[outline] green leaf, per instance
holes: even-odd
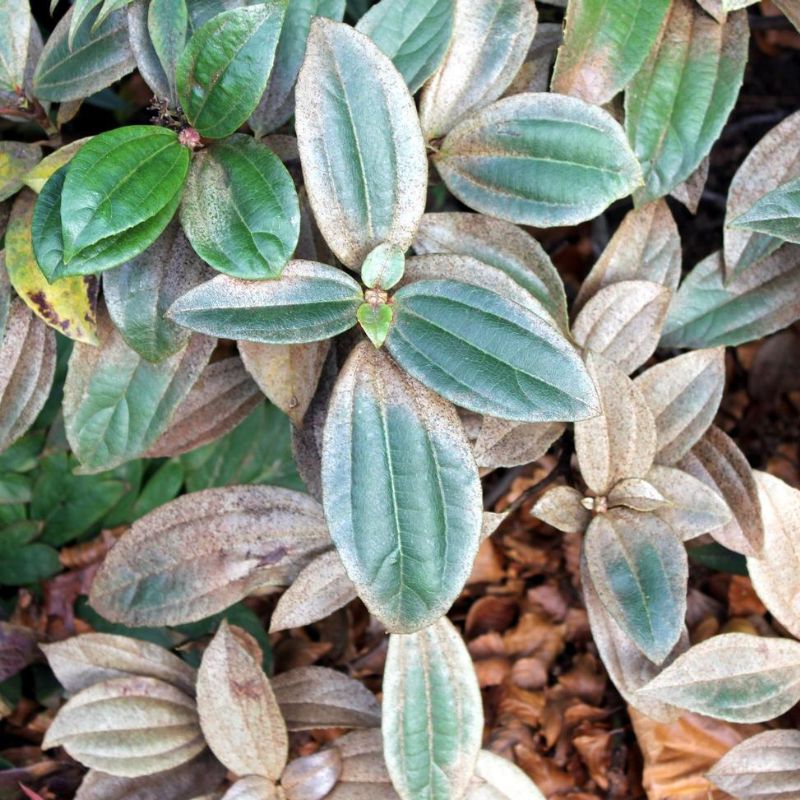
[[[358,308],[357,318],[363,330],[376,348],[381,348],[388,334],[393,318],[392,307],[386,303],[375,305],[364,303]]]
[[[123,265],[105,272],[103,276],[103,291],[110,318],[128,346],[148,361],[157,362],[173,355],[186,345],[191,335],[190,331],[165,318],[166,311],[176,299],[211,275],[211,271],[195,253],[183,233],[177,220],[173,220],[152,246]],[[55,286],[74,279],[61,279]]]
[[[402,249],[390,244],[382,244],[375,248],[366,258],[361,269],[361,278],[366,287],[388,290],[398,283],[403,276],[405,265],[405,257]]]
[[[13,207],[6,236],[6,265],[11,283],[19,296],[33,312],[49,326],[72,339],[94,345],[98,343],[96,331],[96,313],[98,282],[94,276],[80,276],[63,278],[51,284],[39,268],[34,254],[32,240],[32,223],[37,195],[26,189],[18,197]]]
[[[33,89],[37,99],[61,102],[72,100],[80,100],[110,85],[135,68],[136,62],[128,40],[127,17],[125,11],[115,11],[100,25],[93,30],[97,15],[94,11],[77,30],[71,48],[68,41],[74,7],[61,19],[44,47],[33,78]]]
[[[188,13],[186,0],[150,0],[147,13],[147,29],[155,52],[166,79],[170,98],[177,102],[176,74],[177,62],[185,47],[188,29]]]
[[[708,544],[690,545],[687,549],[688,558],[690,562],[702,565],[716,572],[723,572],[735,575],[748,576],[747,560],[745,556],[737,552],[730,550],[717,542],[712,542]]]
[[[598,413],[596,391],[575,348],[549,318],[536,314],[532,309],[480,287],[450,280],[423,280],[404,287],[394,295],[394,324],[385,344],[393,358],[407,371],[430,388],[455,403],[478,413],[531,422],[585,419]]]
[[[366,37],[347,26],[316,17],[311,26],[306,55],[297,84],[296,129],[306,188],[318,226],[336,256],[349,267],[358,269],[368,253],[385,240],[405,251],[412,242],[425,205],[428,169],[425,149],[414,103],[402,79],[386,56]]]
[[[159,467],[145,485],[133,506],[133,513],[134,519],[138,519],[158,507],[174,499],[179,493],[183,485],[185,474],[184,468],[180,461],[175,459],[170,459]]]
[[[727,280],[721,253],[717,252],[703,260],[686,276],[671,304],[660,342],[661,347],[684,347],[699,348],[726,345],[734,346],[760,338],[783,328],[800,318],[800,246],[786,245],[780,249]]]
[[[158,364],[150,364],[129,348],[106,316],[100,316],[98,330],[101,347],[95,348],[78,343],[73,350],[64,389],[63,409],[66,432],[71,448],[80,461],[84,472],[89,473],[108,469],[138,456],[147,450],[167,427],[174,412],[200,375],[215,345],[214,340],[204,337],[193,337],[185,348]]]
[[[34,26],[29,0],[7,0],[0,7],[0,88],[13,93],[23,87],[32,27]]]
[[[343,332],[356,324],[356,313],[363,300],[360,286],[343,271],[321,264],[305,261],[290,261],[280,279],[261,281],[245,281],[221,275],[191,290],[177,300],[169,310],[168,316],[180,325],[218,337],[269,343],[300,343],[326,339]]]
[[[42,159],[42,151],[40,145],[9,141],[1,141],[0,146],[0,202],[13,196],[24,185],[24,176]]]
[[[305,54],[308,35],[313,17],[318,16],[338,21],[342,20],[345,8],[345,0],[291,0],[287,8],[267,89],[250,119],[250,125],[258,138],[280,127],[288,121],[294,112],[294,87]]]
[[[469,653],[458,632],[447,618],[443,617],[432,626],[411,635],[394,635],[390,637],[385,667],[382,729],[386,766],[394,786],[402,800],[452,800],[463,797],[472,778],[481,744],[483,729],[483,710],[479,686]]]
[[[0,560],[6,559],[13,556],[20,548],[28,544],[32,541],[39,535],[41,526],[38,522],[26,519],[20,519],[3,526],[0,530]]]
[[[726,223],[729,228],[749,230],[772,236],[785,241],[800,243],[800,179],[796,178],[763,195],[747,212]]]
[[[503,99],[469,117],[448,134],[433,160],[448,188],[465,204],[483,213],[513,222],[544,227],[575,224],[597,216],[615,200],[629,195],[641,182],[641,170],[619,124],[606,111],[577,99],[555,94],[522,94]]]
[[[632,639],[647,658],[658,664],[664,661],[679,640],[684,625],[688,572],[686,552],[681,540],[666,524],[653,515],[616,507],[607,513],[596,515],[588,529],[584,544],[589,572],[600,600],[621,629]]]
[[[61,570],[61,565],[57,551],[51,547],[41,543],[33,543],[19,549],[11,558],[0,560],[0,585],[19,586],[34,583],[52,576]]]
[[[420,122],[427,141],[434,140],[447,134],[456,124],[500,97],[514,80],[527,55],[537,29],[537,11],[533,0],[471,0],[467,3],[456,2],[453,34],[442,64],[426,85],[420,100]]]
[[[260,5],[229,10],[215,16],[195,32],[177,62],[176,74],[178,98],[184,113],[192,126],[204,137],[222,138],[236,131],[252,113],[265,89],[272,66],[287,4],[286,0],[268,0]]]
[[[383,0],[370,9],[357,23],[356,30],[370,37],[392,61],[405,80],[411,92],[415,93],[439,66],[447,50],[453,31],[456,0]]]
[[[800,700],[800,643],[794,640],[778,638],[763,638],[755,635],[729,633],[715,636],[694,646],[678,658],[640,691],[645,697],[653,697],[690,711],[730,722],[751,723],[770,720],[784,713]]]
[[[646,185],[636,195],[638,205],[668,194],[696,170],[719,135],[736,101],[747,61],[749,38],[747,16],[745,12],[730,14],[722,26],[707,15],[691,0],[674,0],[659,41],[645,64],[630,84],[625,97],[625,126],[632,146],[643,168]]]
[[[415,631],[439,619],[458,596],[471,570],[480,539],[482,502],[477,468],[454,408],[408,377],[383,353],[364,341],[353,351],[336,382],[326,422],[322,458],[322,483],[327,522],[345,568],[367,608],[393,632]]]
[[[98,135],[85,144],[69,163],[62,191],[61,206],[64,272],[68,275],[74,268],[69,264],[77,255],[80,272],[93,272],[116,265],[146,249],[163,230],[177,207],[189,167],[189,150],[180,145],[175,131],[151,126],[129,126]],[[96,253],[98,246],[112,256]]]
[[[103,3],[103,0],[75,0],[71,17],[68,38],[68,46],[70,50],[74,50],[76,32],[87,19],[93,10]],[[103,22],[100,18],[98,11],[97,22]]]
[[[188,178],[180,213],[181,223],[195,251],[212,267],[235,277],[252,279],[277,277],[294,252],[299,237],[300,221],[299,203],[291,176],[278,157],[264,145],[245,135],[234,135],[205,149],[194,157]]]
[[[608,103],[625,88],[643,64],[657,40],[670,5],[670,0],[610,0],[572,0],[567,7],[564,43],[559,49],[552,82],[552,91],[571,95],[598,105]]]
[[[11,286],[5,262],[5,255],[4,251],[0,251],[0,342],[2,342],[8,318],[12,297]]]
[[[9,504],[26,503],[30,501],[32,497],[31,477],[11,472],[11,473],[0,474],[0,504]]]
[[[567,331],[568,324],[566,295],[561,277],[547,254],[538,241],[517,226],[488,216],[458,212],[428,213],[423,216],[413,247],[418,254],[450,253],[472,257],[504,272],[545,306],[555,320]]]

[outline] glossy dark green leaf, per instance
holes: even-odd
[[[307,40],[312,18],[318,16],[341,22],[345,9],[345,0],[292,0],[288,5],[278,44],[272,71],[267,88],[249,122],[258,138],[286,123],[294,112],[294,87],[305,53]]]
[[[71,48],[68,43],[73,8],[59,22],[44,47],[33,77],[33,88],[37,99],[62,102],[82,99],[110,85],[135,68],[136,62],[128,39],[127,16],[124,10],[113,11],[103,23],[93,30],[98,10],[93,11],[77,30]]]
[[[735,346],[765,336],[789,325],[800,317],[800,246],[786,245],[777,251],[742,270],[727,281],[721,252],[715,253],[700,262],[685,278],[671,304],[660,342],[661,346],[702,348],[723,345]]]
[[[415,93],[439,66],[449,45],[452,34],[456,0],[383,0],[371,8],[358,22],[355,29],[370,37],[392,61],[404,78],[411,92]]]
[[[459,405],[479,413],[530,422],[575,420],[591,417],[599,411],[596,391],[576,349],[548,317],[536,314],[531,308],[478,286],[447,280],[424,280],[405,286],[394,295],[394,324],[385,345],[397,362],[407,371],[430,388]]]
[[[477,468],[454,408],[399,370],[389,357],[365,341],[354,350],[336,381],[325,428],[322,459],[323,498],[330,532],[346,570],[366,606],[393,632],[417,631],[439,618],[455,600],[469,575],[479,543],[482,517],[481,491]]]
[[[28,0],[8,0],[0,6],[0,89],[12,92],[23,86],[28,58],[29,41],[34,23]]]
[[[727,223],[729,227],[754,231],[794,243],[800,243],[800,179],[795,179],[762,196],[747,212]]]
[[[623,631],[632,639],[647,658],[657,664],[663,662],[673,649],[683,630],[686,607],[688,564],[684,545],[677,535],[663,522],[654,515],[616,507],[607,513],[595,516],[587,532],[584,544],[587,564],[596,592],[608,612]]]
[[[386,56],[365,36],[345,25],[316,17],[311,27],[306,55],[297,84],[296,127],[306,189],[320,230],[339,260],[357,270],[369,252],[385,241],[406,250],[411,243],[425,206],[428,170],[425,149],[414,103],[403,80]]]
[[[147,15],[147,27],[151,42],[165,76],[171,99],[177,102],[176,75],[177,62],[186,44],[188,25],[188,13],[186,0],[150,0]]]
[[[464,120],[448,134],[433,160],[447,186],[462,202],[480,212],[516,223],[544,227],[575,224],[596,216],[615,200],[628,195],[641,183],[641,170],[620,126],[608,112],[577,99],[561,95],[540,93],[516,95],[499,101]]]
[[[362,290],[355,281],[342,271],[326,265],[304,261],[290,261],[279,279],[263,281],[246,281],[226,276],[218,276],[186,293],[171,306],[168,316],[179,324],[197,331],[220,337],[267,343],[300,343],[327,339],[356,325],[356,313],[363,300]]]
[[[39,543],[33,543],[20,548],[12,557],[5,559],[0,559],[0,585],[19,586],[33,583],[52,576],[61,570],[61,564],[59,560],[58,551],[47,545]]]
[[[637,193],[637,203],[644,203],[667,194],[692,175],[708,153],[721,131],[736,101],[747,61],[749,32],[746,12],[731,13],[721,26],[691,0],[673,0],[667,19],[659,40],[645,64],[630,84],[625,97],[625,124],[629,140],[644,170],[645,187]]]
[[[259,5],[229,10],[214,17],[195,32],[177,62],[177,92],[182,109],[190,123],[201,135],[211,138],[222,138],[236,131],[247,119],[255,108],[266,87],[273,62],[287,4],[286,0],[269,0]]]
[[[278,157],[264,145],[245,135],[234,135],[200,152],[193,159],[180,212],[181,223],[194,249],[202,259],[216,269],[238,278],[259,279],[277,277],[294,252],[299,237],[300,219],[299,203],[291,176]]]
[[[192,249],[177,221],[173,220],[156,242],[145,251],[119,267],[105,272],[103,276],[103,293],[111,320],[128,345],[148,361],[157,362],[174,354],[188,342],[191,332],[164,317],[166,311],[177,298],[213,274]]]
[[[144,453],[166,429],[173,414],[200,375],[215,345],[214,339],[194,336],[183,349],[157,364],[152,364],[130,349],[105,315],[100,315],[98,328],[100,348],[77,343],[73,351],[65,384],[63,408],[66,432],[71,448],[80,461],[84,472],[91,473],[111,468]]]

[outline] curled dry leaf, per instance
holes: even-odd
[[[470,112],[479,110],[501,96],[512,81],[522,65],[535,35],[538,15],[533,0],[473,0],[468,4],[456,2],[453,34],[442,64],[425,86],[420,101],[420,119],[425,138],[429,141],[445,135]]]
[[[93,606],[108,619],[131,625],[179,624],[200,619],[223,610],[253,592],[287,584],[315,556],[331,546],[321,507],[307,495],[276,487],[244,486],[213,489],[184,495],[139,519],[108,555],[92,585],[90,599]]]
[[[763,520],[764,540],[760,555],[747,557],[748,572],[753,583],[753,588],[772,614],[796,637],[800,636],[800,491],[788,485],[779,478],[756,470],[755,474]]]
[[[644,477],[652,464],[656,451],[656,429],[653,416],[638,386],[614,363],[590,351],[586,358],[586,365],[600,395],[601,415],[575,423],[575,448],[582,476],[591,490],[599,495],[605,495],[616,483],[625,478]]]
[[[304,417],[314,396],[330,346],[330,340],[300,344],[274,345],[243,341],[237,343],[244,366],[269,400],[288,415],[296,427],[302,427]]]
[[[474,776],[465,796],[466,800],[545,800],[544,796],[521,769],[510,761],[487,750],[481,750],[476,761]]]
[[[74,800],[184,800],[221,783],[225,775],[225,768],[207,750],[194,759],[172,769],[160,771],[150,775],[128,778],[117,777],[97,770],[91,770],[84,778]]]
[[[672,465],[688,452],[709,427],[715,415],[722,396],[725,380],[725,357],[723,348],[717,348],[690,352],[658,364],[644,372],[636,379],[635,384],[643,395],[655,419],[657,434],[656,462],[663,465]]]
[[[733,722],[758,722],[772,719],[782,714],[800,700],[800,643],[793,640],[763,637],[738,633],[716,635],[694,646],[678,658],[640,691],[643,696],[664,701],[690,711]]]
[[[566,427],[563,423],[556,422],[534,423],[523,423],[484,415],[473,449],[478,466],[482,468],[494,469],[501,466],[508,467],[532,463],[542,457],[561,436]]]
[[[583,282],[573,305],[573,314],[577,314],[590,298],[603,288],[624,281],[648,281],[660,284],[673,291],[677,289],[681,273],[681,243],[678,229],[667,203],[661,199],[628,212],[589,274]]]
[[[0,349],[0,451],[4,450],[26,432],[36,419],[48,396],[53,379],[56,361],[56,346],[54,333],[33,315],[20,300],[15,299],[11,303]]]
[[[614,283],[598,290],[583,307],[573,323],[572,330],[575,341],[584,348],[616,363],[628,375],[646,361],[656,349],[672,295],[670,290],[659,284],[642,280],[628,280]]]
[[[181,690],[156,678],[136,676],[112,679],[83,689],[64,705],[48,729],[41,749],[48,750],[61,744],[73,758],[89,767],[117,776],[134,778],[178,766],[191,759],[205,748],[206,744],[199,724],[195,701]]]
[[[531,511],[533,515],[559,530],[568,533],[584,533],[592,519],[592,513],[582,504],[583,496],[578,490],[568,486],[559,486],[550,489],[535,503]]]
[[[274,632],[304,626],[323,619],[349,603],[357,597],[355,587],[348,577],[338,553],[334,549],[317,556],[300,572],[279,600],[273,612],[270,624],[270,632]]]
[[[732,512],[732,519],[725,525],[712,531],[713,538],[730,549],[748,556],[757,556],[762,552],[765,534],[758,489],[747,459],[730,437],[713,424],[704,435],[676,465],[682,470],[692,475],[719,492]]]
[[[740,800],[792,800],[800,795],[800,730],[774,730],[761,733],[746,740],[727,752],[708,774],[708,778],[717,786]]]
[[[204,653],[198,673],[197,686],[197,704],[201,727],[210,748],[223,764],[238,776],[254,775],[275,780],[279,778],[288,758],[288,737],[285,725],[273,691],[260,663],[224,620]]]
[[[175,411],[169,426],[146,453],[146,457],[173,457],[189,451],[215,440],[233,430],[262,400],[261,393],[239,358],[233,357],[208,364],[184,400]]]
[[[310,666],[297,668],[276,676],[272,682],[276,698],[289,730],[293,731],[332,727],[359,728],[370,728],[380,724],[380,708],[373,694],[361,683],[337,671],[322,667]]]
[[[19,625],[11,624],[7,622],[0,622],[0,681],[5,681],[19,672],[36,658],[37,644],[37,634],[29,628]]]
[[[49,664],[59,681],[69,693],[76,693],[90,686],[115,678],[138,676],[156,678],[172,685],[193,697],[196,678],[195,670],[179,658],[164,648],[154,644],[125,636],[99,633],[89,633],[42,647]]]
[[[322,800],[334,787],[342,773],[342,757],[341,752],[336,746],[294,760],[287,765],[283,772],[280,782],[288,800]]]
[[[445,616],[434,624],[414,634],[390,636],[383,685],[384,694],[382,726],[386,764],[393,784],[403,800],[446,800],[463,796],[472,776],[480,748],[483,728],[482,702],[470,655],[457,630]]]

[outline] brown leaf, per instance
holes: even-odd
[[[558,530],[569,533],[584,533],[590,522],[593,514],[582,505],[583,495],[574,488],[566,486],[558,486],[550,489],[536,502],[531,510],[532,514]]]
[[[0,682],[4,681],[11,677],[33,662],[36,657],[37,642],[38,638],[34,631],[25,627],[4,622],[0,622]]]
[[[198,710],[202,729],[209,746],[220,761],[234,773],[241,776],[254,775],[278,781],[288,758],[288,738],[285,724],[270,684],[259,663],[242,643],[224,620],[214,638],[204,653],[198,674],[197,687]]]
[[[563,423],[523,423],[488,416],[484,416],[474,448],[475,457],[479,467],[493,469],[503,466],[508,467],[531,463],[541,458],[562,435],[566,427]]]
[[[707,182],[710,164],[710,157],[706,156],[694,172],[683,182],[674,188],[670,194],[684,205],[692,214],[696,214]]]

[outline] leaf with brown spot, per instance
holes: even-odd
[[[735,443],[720,429],[712,425],[705,434],[675,466],[692,475],[720,493],[733,513],[733,518],[724,526],[713,531],[712,535],[715,540],[730,549],[748,556],[758,556],[762,551],[765,534],[757,485],[747,459]]]
[[[644,477],[652,464],[656,451],[656,428],[652,413],[636,384],[614,363],[590,352],[586,359],[587,368],[598,389],[602,411],[598,416],[574,423],[575,447],[582,476],[589,488],[598,495],[605,495],[616,483],[625,478]]]
[[[531,463],[541,458],[562,435],[566,428],[565,424],[556,422],[532,423],[524,423],[484,415],[477,439],[472,447],[479,467],[493,469],[500,467],[509,467]]]
[[[302,427],[304,417],[314,396],[330,347],[330,340],[300,344],[267,344],[245,341],[236,342],[245,367],[269,400],[288,415],[296,427]]]
[[[724,347],[690,352],[660,363],[649,369],[636,378],[635,385],[642,393],[655,419],[657,431],[657,445],[656,462],[663,465],[672,465],[681,459],[704,434],[713,420],[721,399],[725,382],[725,360]]]
[[[212,489],[185,495],[161,506],[137,521],[107,556],[92,585],[90,600],[94,608],[109,620],[132,625],[179,624],[198,620],[223,610],[251,593],[287,585],[312,558],[331,546],[321,507],[310,496],[277,487],[248,486]]]
[[[367,728],[379,726],[381,717],[380,708],[373,694],[361,683],[337,671],[323,667],[309,666],[292,669],[273,678],[272,685],[287,727],[291,731],[309,730],[319,728],[341,727],[346,728]]]
[[[275,780],[279,778],[288,758],[288,737],[285,725],[273,691],[260,663],[243,645],[225,620],[204,653],[198,673],[197,698],[200,724],[210,748],[225,766],[237,775],[254,775]]]
[[[563,532],[572,533],[584,533],[591,520],[593,514],[582,505],[583,495],[577,490],[568,486],[559,486],[550,489],[537,501],[531,510],[532,515]]]
[[[220,438],[237,426],[262,400],[261,392],[246,370],[238,357],[231,357],[208,364],[180,406],[175,410],[169,426],[147,452],[145,457],[174,457]]]
[[[36,196],[31,190],[23,190],[16,199],[13,206],[5,241],[6,265],[11,283],[19,296],[37,316],[48,325],[69,338],[95,346],[99,344],[97,333],[97,310],[98,280],[94,275],[66,277],[51,283],[46,278],[39,267],[33,251],[31,228]]]
[[[661,199],[628,212],[589,274],[583,282],[572,307],[574,315],[578,313],[588,300],[604,287],[624,281],[645,280],[660,284],[673,291],[677,289],[681,273],[681,243],[678,229],[667,203]]]
[[[641,280],[626,280],[608,285],[600,289],[586,303],[577,316],[572,326],[572,332],[576,342],[581,346],[616,363],[628,375],[645,362],[656,349],[672,295],[671,290],[657,283]]]
[[[25,433],[35,420],[48,397],[53,379],[56,362],[56,350],[55,335],[28,310],[20,300],[14,299],[11,304],[8,318],[0,347],[0,453]]]

